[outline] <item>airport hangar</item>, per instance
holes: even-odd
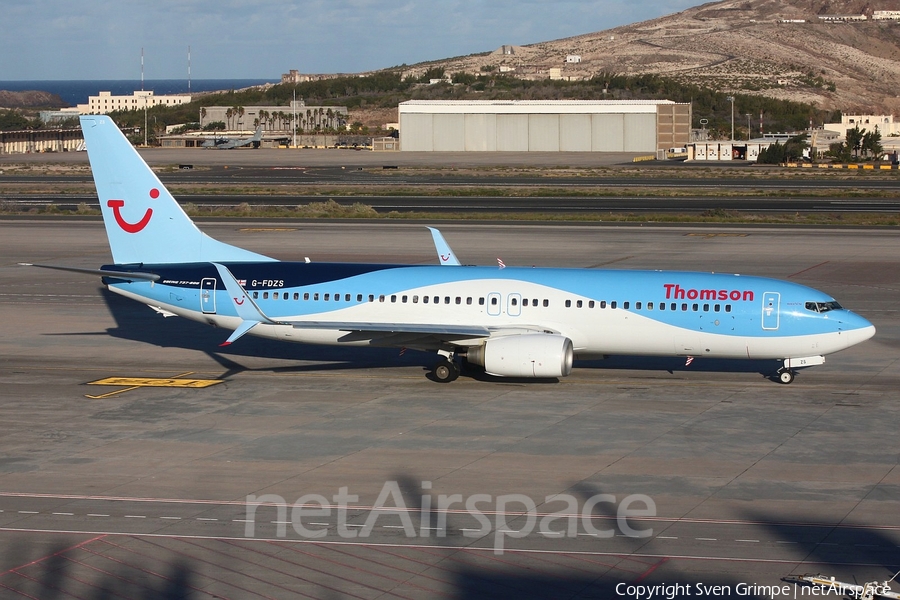
[[[616,152],[655,153],[659,150],[684,147],[689,143],[692,117],[691,104],[665,100],[597,101],[431,101],[413,100],[399,103],[399,120],[402,151],[488,151],[555,152]]]

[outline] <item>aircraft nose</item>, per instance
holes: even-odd
[[[846,316],[841,319],[844,332],[849,338],[851,346],[857,344],[872,338],[876,332],[876,328],[865,318],[849,312]]]

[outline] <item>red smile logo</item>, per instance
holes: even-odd
[[[121,208],[126,204],[124,200],[115,199],[108,200],[107,204],[113,211],[114,218],[121,229],[128,233],[133,234],[140,232],[148,225],[153,213],[153,208],[148,208],[141,219],[135,223],[131,223],[125,220],[121,213]],[[149,194],[152,199],[158,198],[160,194],[158,189],[154,188],[150,190]]]

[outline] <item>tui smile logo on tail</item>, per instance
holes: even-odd
[[[121,208],[125,205],[125,200],[115,199],[111,199],[106,203],[113,211],[114,218],[121,229],[128,233],[133,234],[141,231],[148,225],[153,213],[153,208],[148,208],[141,219],[135,223],[131,223],[125,220],[121,213]],[[158,198],[160,194],[158,189],[154,188],[150,190],[149,194],[152,199]]]

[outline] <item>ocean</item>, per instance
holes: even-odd
[[[140,80],[42,80],[20,81],[0,81],[0,90],[13,91],[43,91],[57,94],[70,106],[88,103],[88,96],[95,96],[101,91],[108,91],[115,95],[129,95],[138,90],[152,90],[156,95],[188,93],[188,83],[185,78],[175,80],[145,80],[142,89]],[[200,79],[191,81],[190,92],[213,91],[224,91],[243,88],[270,83],[278,83],[280,79]]]

